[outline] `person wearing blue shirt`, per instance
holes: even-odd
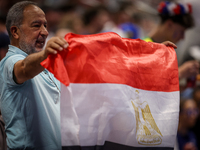
[[[54,37],[50,39],[44,48],[46,39],[48,35],[47,27],[47,23],[44,12],[33,2],[27,1],[23,1],[17,3],[11,7],[7,15],[6,26],[9,35],[10,41],[9,49],[5,57],[1,60],[0,65],[0,108],[5,124],[5,129],[7,137],[7,144],[10,150],[26,149],[49,150],[57,150],[61,149],[60,117],[60,84],[51,73],[44,69],[40,64],[44,60],[46,59],[49,54],[56,55],[57,51],[62,51],[68,47],[68,43],[62,37]]]
[[[191,129],[196,124],[197,118],[199,114],[199,110],[198,110],[196,102],[192,99],[181,99],[180,104],[179,124],[178,127],[177,138],[179,150],[190,150],[188,149],[194,150],[198,150],[198,143],[195,134]]]

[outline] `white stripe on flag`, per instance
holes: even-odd
[[[126,85],[105,83],[107,84],[71,84],[67,87],[64,85],[61,86],[61,123],[62,145],[65,146],[70,146],[77,145],[84,146],[103,145],[105,141],[113,142],[130,146],[142,147],[147,146],[170,147],[174,147],[178,123],[179,107],[179,92],[160,92],[137,89]]]

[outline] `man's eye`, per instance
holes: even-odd
[[[40,27],[40,25],[34,25],[34,27]]]

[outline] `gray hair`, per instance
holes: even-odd
[[[24,10],[27,6],[32,5],[38,6],[35,2],[27,1],[21,1],[23,2],[19,2],[15,4],[9,9],[6,20],[6,26],[10,39],[12,38],[12,35],[10,30],[12,26],[20,27],[21,23],[22,25],[23,18],[23,14]]]

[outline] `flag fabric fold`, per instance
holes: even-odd
[[[66,41],[69,43],[69,47],[55,55],[51,55],[44,61],[40,64],[53,73],[56,78],[61,81],[61,123],[62,145],[67,147],[76,146],[85,147],[100,146],[103,150],[111,146],[121,145],[123,149],[142,148],[148,147],[154,149],[173,149],[175,141],[178,124],[179,104],[179,88],[178,69],[176,53],[172,47],[166,47],[165,45],[151,42],[149,43],[139,39],[130,39],[122,38],[117,34],[109,32],[105,33],[90,35],[78,35],[70,33],[65,36]]]

